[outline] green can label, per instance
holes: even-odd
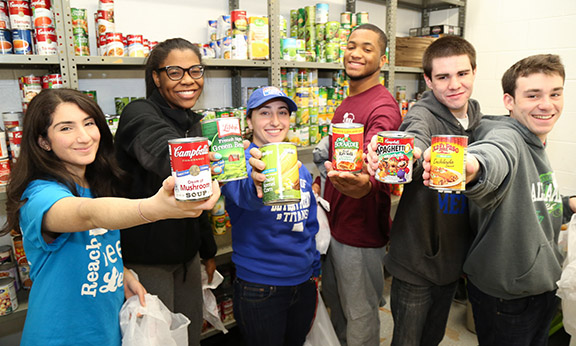
[[[297,161],[297,149],[294,144],[282,142],[283,143],[270,143],[263,146],[260,149],[262,156],[261,160],[265,163],[266,167],[263,172],[266,176],[266,180],[263,183],[263,203],[266,205],[289,204],[299,203],[301,198],[299,172]]]
[[[222,159],[215,163],[222,168],[222,173],[214,177],[221,182],[237,180],[247,178],[247,174],[244,150],[239,119],[235,117],[229,117],[227,118],[222,118],[205,121],[202,124],[202,132],[204,137],[208,138],[211,142],[211,151],[216,152],[222,155]]]

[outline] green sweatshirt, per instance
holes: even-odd
[[[516,120],[505,116],[485,116],[474,135],[478,140],[469,147],[469,153],[477,157],[483,171],[477,183],[468,186],[466,192],[470,202],[470,215],[475,237],[464,265],[464,270],[471,282],[485,293],[498,298],[507,299],[521,298],[555,290],[561,274],[563,257],[557,245],[558,237],[563,221],[563,202],[556,179],[545,152],[545,146],[537,136]],[[569,208],[566,197],[564,208]]]

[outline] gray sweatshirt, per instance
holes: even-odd
[[[537,136],[516,120],[506,116],[484,116],[474,136],[478,140],[469,147],[469,153],[477,157],[481,165],[482,173],[477,182],[467,187],[466,194],[469,198],[471,222],[475,236],[463,268],[471,282],[485,293],[498,298],[507,299],[521,298],[555,290],[562,271],[562,257],[557,244],[561,225],[563,221],[563,208],[569,208],[567,197],[563,203],[559,188],[545,151],[545,146]]]

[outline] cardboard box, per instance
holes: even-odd
[[[422,37],[396,37],[396,66],[411,67],[415,67],[422,68],[422,57],[425,50],[436,38]]]

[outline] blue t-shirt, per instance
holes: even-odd
[[[119,321],[119,312],[124,301],[123,266],[120,244],[120,232],[116,230],[95,229],[86,231],[60,234],[54,241],[47,243],[42,236],[41,227],[44,214],[60,199],[74,196],[67,187],[54,181],[35,180],[28,185],[21,199],[28,199],[20,210],[20,221],[23,237],[23,244],[30,266],[30,276],[33,282],[21,345],[121,345],[121,335]],[[93,198],[91,190],[76,186],[81,197]]]

